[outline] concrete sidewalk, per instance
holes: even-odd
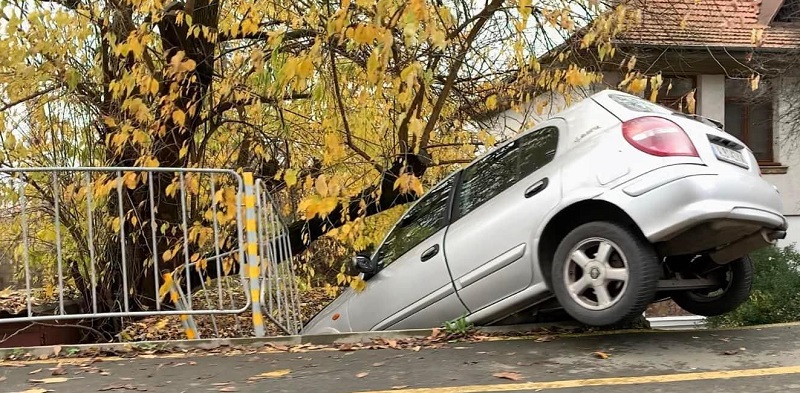
[[[610,387],[616,392],[638,392],[645,388],[651,392],[780,392],[800,390],[800,325],[785,325],[755,329],[716,331],[711,330],[606,334],[560,337],[548,342],[520,339],[466,343],[450,343],[440,349],[388,349],[351,351],[323,350],[300,353],[235,353],[223,354],[189,353],[128,359],[107,357],[99,361],[72,359],[59,367],[56,360],[16,363],[0,362],[0,392],[137,392],[364,392],[385,391],[427,393],[517,391],[599,392]]]

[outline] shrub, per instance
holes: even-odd
[[[754,265],[755,273],[752,293],[748,301],[732,312],[725,315],[708,318],[708,325],[714,327],[731,327],[800,321],[800,253],[792,245],[784,247],[771,246],[757,251],[751,254]]]

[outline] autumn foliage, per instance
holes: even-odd
[[[2,141],[0,157],[3,167],[110,166],[220,168],[254,172],[273,195],[289,225],[294,253],[303,254],[302,275],[305,285],[348,284],[350,279],[342,274],[341,259],[376,244],[400,212],[395,207],[414,200],[456,165],[467,163],[503,137],[486,126],[484,113],[522,107],[537,93],[552,92],[566,94],[602,80],[600,73],[567,62],[569,50],[592,47],[609,57],[615,56],[611,38],[637,18],[635,8],[603,5],[596,0],[494,0],[474,2],[427,0],[345,0],[333,2],[313,0],[194,0],[166,2],[159,0],[7,0],[0,2],[0,118]],[[174,205],[181,188],[175,174],[164,172],[149,179],[142,173],[124,173],[122,199],[116,195],[116,177],[92,177],[95,201],[111,218],[121,205],[126,219],[105,221],[111,235],[122,230],[139,246],[125,251],[133,286],[129,294],[110,290],[120,285],[110,273],[98,286],[106,294],[101,309],[118,309],[120,297],[130,296],[135,307],[146,308],[152,305],[151,251],[145,246],[152,226],[156,226],[162,268],[176,268],[188,249],[192,261],[200,261],[209,244],[211,206],[217,206],[221,224],[230,224],[235,209],[234,184],[220,179],[214,195],[207,195],[208,181],[196,176],[183,179],[185,191],[197,199],[188,212],[192,243],[185,248],[176,232],[182,215]],[[57,190],[40,178],[28,198],[46,201],[57,194],[65,211],[85,202],[87,187],[79,178],[62,175]],[[68,284],[85,286],[85,231],[79,213],[64,222],[69,256],[76,267]],[[98,260],[109,272],[119,268],[118,238],[108,234],[99,248]],[[222,273],[203,263],[197,283],[237,271],[239,264],[228,261]],[[151,221],[146,186],[152,179],[158,208]],[[560,43],[580,28],[584,38],[575,48]],[[42,268],[52,273],[52,255],[45,253],[39,258]],[[236,247],[232,230],[218,244],[224,248]],[[3,227],[5,238],[13,239],[20,226]],[[3,194],[4,206],[13,206],[16,201],[8,189]],[[43,206],[36,215],[52,216],[52,206]],[[318,269],[324,269],[325,280],[314,280]],[[42,234],[53,229],[40,223]],[[303,252],[315,245],[319,253]],[[551,60],[539,62],[546,52]],[[41,285],[53,278],[43,275]]]

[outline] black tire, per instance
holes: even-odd
[[[611,222],[597,221],[581,225],[570,232],[562,241],[555,252],[551,275],[551,287],[560,304],[571,317],[586,325],[600,327],[621,324],[640,316],[654,299],[660,272],[659,260],[653,247],[641,234],[630,228]],[[577,265],[571,262],[574,249],[597,239],[601,239],[615,247],[614,254],[625,258],[617,256],[614,263],[619,264],[623,259],[627,269],[627,282],[618,290],[615,302],[603,309],[592,309],[593,305],[586,306],[585,299],[594,296],[597,300],[595,307],[600,307],[600,300],[593,285],[575,296],[584,298],[583,303],[573,298],[568,287],[569,283],[565,279],[575,280],[576,271],[566,271]],[[598,279],[587,269],[586,273],[580,274],[582,278],[588,274],[590,279]],[[597,251],[590,258],[597,258]],[[583,253],[588,256],[589,250]],[[593,259],[591,263],[598,264]],[[612,293],[607,289],[606,294]]]
[[[714,273],[720,273],[718,277],[724,282],[725,286],[714,290],[693,290],[674,293],[672,297],[673,301],[684,310],[693,314],[708,317],[722,315],[733,311],[749,299],[751,291],[754,271],[751,259],[746,255],[727,264]],[[712,294],[716,291],[721,291],[721,293]]]

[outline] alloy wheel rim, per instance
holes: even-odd
[[[583,308],[594,311],[599,311],[607,309],[618,303],[622,298],[627,290],[630,274],[628,261],[618,245],[607,239],[596,237],[583,240],[570,250],[564,269],[564,279],[567,291],[572,299]]]

